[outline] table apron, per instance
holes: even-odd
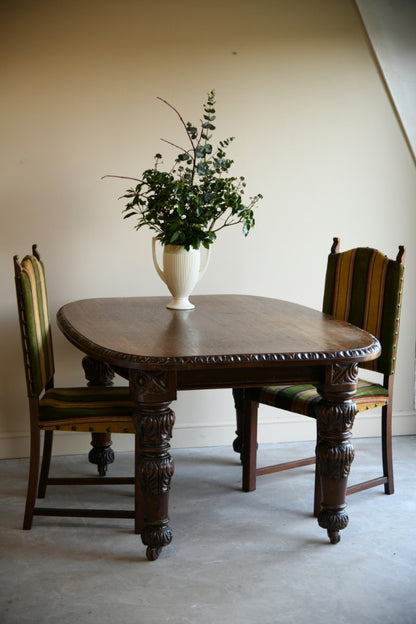
[[[213,389],[218,388],[251,387],[274,385],[282,383],[322,383],[325,378],[325,372],[326,366],[316,366],[294,365],[286,366],[252,367],[242,367],[207,369],[208,368],[180,370],[177,371],[177,390]]]

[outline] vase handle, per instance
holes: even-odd
[[[210,257],[211,251],[210,247],[208,248],[202,248],[205,250],[206,254],[204,263],[202,265],[202,256],[201,259],[201,264],[198,278],[198,282],[201,279],[207,269]]]
[[[152,240],[152,253],[154,265],[157,272],[162,280],[166,283],[165,275],[161,268],[160,267],[157,259],[156,248],[157,237],[153,237]]]

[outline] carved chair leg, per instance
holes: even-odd
[[[100,476],[105,477],[108,465],[114,462],[115,457],[114,452],[110,447],[112,446],[111,433],[92,433],[92,440],[91,442],[92,448],[88,456],[90,462],[97,465],[97,469]],[[110,365],[85,355],[82,361],[82,365],[84,370],[85,376],[88,381],[88,386],[109,386],[113,385],[113,379],[115,374]]]
[[[47,483],[49,472],[51,459],[53,438],[53,430],[46,430],[44,434],[44,441],[42,459],[41,469],[39,482],[38,493],[38,498],[45,498]]]

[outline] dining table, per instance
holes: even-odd
[[[317,524],[327,531],[331,543],[338,543],[342,529],[348,524],[345,501],[347,480],[354,453],[351,439],[353,422],[357,410],[354,400],[360,363],[377,358],[382,350],[378,340],[362,329],[300,304],[262,296],[232,294],[216,295],[197,295],[192,298],[195,308],[190,310],[168,310],[169,297],[117,297],[85,299],[68,303],[57,312],[57,325],[68,340],[88,356],[108,365],[128,380],[133,406],[133,419],[139,440],[139,457],[135,468],[141,486],[144,522],[141,537],[148,561],[157,559],[161,550],[171,542],[173,533],[169,521],[168,506],[174,468],[170,447],[175,417],[171,405],[180,391],[206,389],[231,389],[237,397],[247,388],[260,387],[286,382],[314,383],[323,400],[316,405],[317,437],[316,452],[320,467],[322,502]],[[244,431],[241,445],[245,451]],[[243,482],[250,476],[243,473]]]

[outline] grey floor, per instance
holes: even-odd
[[[171,495],[170,516],[175,538],[156,562],[148,562],[139,536],[132,534],[132,521],[36,517],[31,531],[21,531],[28,460],[1,460],[0,484],[1,506],[0,623],[5,624],[132,624],[290,624],[374,624],[414,624],[416,620],[416,437],[394,438],[396,494],[385,497],[382,487],[348,496],[350,523],[338,545],[331,545],[311,514],[313,491],[313,466],[259,478],[257,492],[243,493],[240,488],[241,469],[234,453],[228,447],[174,450],[175,474]],[[97,505],[132,506],[132,495],[130,486],[105,486],[96,494],[96,488],[64,488],[67,493],[62,500],[59,487],[51,487],[47,495],[50,503],[80,505],[91,499]],[[379,459],[379,440],[355,440],[356,456],[351,482]],[[261,461],[305,456],[314,445],[300,443],[261,447]],[[81,475],[95,471],[84,456],[56,457],[53,466],[54,474],[77,473]],[[119,453],[110,473],[130,474],[133,457],[131,453]]]

